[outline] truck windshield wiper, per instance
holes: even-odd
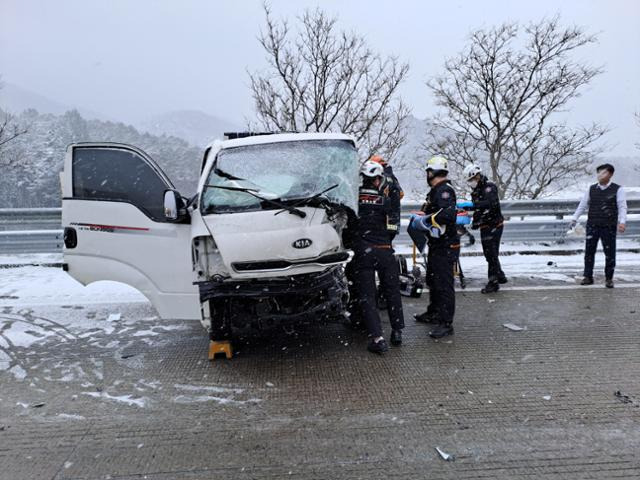
[[[264,202],[275,206],[284,209],[281,211],[287,211],[292,214],[299,216],[301,218],[305,218],[307,214],[303,211],[298,209],[293,206],[286,205],[276,200],[269,199],[261,196],[257,194],[260,190],[256,189],[245,188],[239,187],[230,187],[217,185],[213,185],[207,184],[206,187],[210,188],[214,188],[231,191],[239,191],[250,195]]]
[[[246,179],[240,178],[226,172],[216,167],[214,167],[214,173],[219,176],[226,179],[236,181],[246,181]]]
[[[339,185],[338,183],[327,188],[322,191],[305,198],[300,199],[293,203],[290,207],[294,208],[305,204],[313,202],[313,200],[317,199],[321,197],[328,192],[338,187]],[[274,215],[277,215],[281,213],[286,210],[280,210]]]

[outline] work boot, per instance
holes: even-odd
[[[438,323],[437,316],[434,312],[431,312],[427,311],[421,314],[414,314],[414,318],[416,322],[420,323],[431,324],[436,324]]]
[[[500,287],[498,282],[491,281],[487,283],[485,287],[481,289],[481,293],[486,294],[493,293],[498,291]]]
[[[372,338],[367,347],[368,350],[373,353],[382,354],[388,351],[389,349],[388,345],[384,339],[382,339],[377,342],[375,342]]]
[[[402,331],[400,330],[392,330],[390,340],[391,344],[395,346],[400,346],[402,343]]]
[[[591,285],[595,282],[594,281],[593,277],[588,277],[584,276],[580,284],[581,285],[585,286],[586,285]]]
[[[504,284],[508,283],[508,280],[504,273],[501,273],[498,277],[498,283],[500,284]]]
[[[606,288],[614,288],[614,284],[613,279],[606,279],[605,284]]]
[[[440,324],[431,331],[429,332],[429,336],[435,339],[438,339],[453,334],[454,332],[453,326],[450,324]]]

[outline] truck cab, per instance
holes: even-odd
[[[357,211],[359,161],[354,141],[346,135],[322,133],[290,133],[266,135],[232,135],[231,139],[213,142],[204,153],[197,191],[186,197],[176,190],[168,177],[146,153],[130,145],[110,143],[78,143],[68,146],[62,174],[62,220],[65,233],[64,260],[66,272],[85,285],[102,279],[126,283],[144,293],[162,319],[199,319],[213,340],[230,337],[232,328],[257,327],[276,321],[302,321],[342,315],[349,297],[343,268],[354,254],[343,243],[343,232]]]

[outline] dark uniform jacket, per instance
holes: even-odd
[[[391,248],[392,241],[398,231],[400,222],[399,213],[396,217],[396,214],[389,190],[383,185],[378,189],[364,186],[360,188],[359,197],[359,207],[358,218],[356,222],[356,245],[363,248],[374,247]]]
[[[471,193],[474,210],[472,228],[494,228],[503,224],[504,219],[501,210],[498,190],[495,184],[489,181],[486,176],[481,176],[481,179]]]
[[[459,248],[459,237],[457,233],[456,224],[457,211],[456,208],[456,197],[455,192],[451,185],[449,180],[440,183],[431,189],[427,195],[425,203],[421,210],[428,216],[435,215],[434,220],[438,225],[447,227],[445,233],[438,238],[428,236],[429,248],[446,247]]]

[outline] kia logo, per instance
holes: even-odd
[[[297,249],[302,249],[310,247],[313,243],[311,239],[306,238],[302,238],[297,240],[293,242],[292,246]]]

